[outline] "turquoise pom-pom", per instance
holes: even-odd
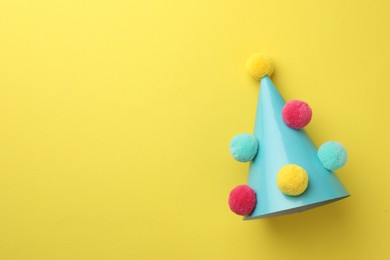
[[[252,135],[248,134],[240,134],[238,135],[237,135],[231,140],[230,145],[230,151],[233,157],[238,161],[243,162],[247,162],[251,160],[256,156],[258,149],[259,144],[258,143],[257,139]]]
[[[343,145],[337,142],[331,141],[330,141],[321,145],[318,151],[318,156],[321,162],[324,167],[325,168],[331,171],[336,170],[342,167],[346,164],[347,160],[347,152]]]

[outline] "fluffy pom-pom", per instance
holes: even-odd
[[[230,151],[233,157],[238,161],[243,162],[247,162],[251,160],[256,156],[258,149],[258,142],[256,138],[252,135],[248,134],[241,134],[237,135],[231,140],[230,145]]]
[[[287,195],[292,196],[298,196],[302,194],[307,189],[308,185],[308,176],[304,168],[294,164],[290,164],[282,167],[279,171],[277,177],[277,185],[281,192]]]
[[[311,120],[312,116],[312,110],[309,105],[305,102],[297,100],[293,100],[288,102],[287,102],[283,108],[282,112],[282,116],[283,120],[287,126],[288,126],[295,129],[301,129],[308,125]]]
[[[341,144],[332,140],[321,145],[318,151],[318,156],[321,162],[324,167],[325,168],[331,171],[336,170],[342,167],[346,164],[347,160],[347,152],[344,146]]]
[[[246,185],[238,185],[231,191],[229,196],[228,203],[231,210],[238,215],[244,216],[248,215],[252,213],[256,205],[256,194],[254,190],[248,186]]]
[[[252,76],[257,80],[259,80],[265,76],[269,76],[269,77],[273,74],[274,70],[274,66],[270,58],[267,56],[263,54],[256,54],[252,56],[251,56],[247,62],[246,66],[249,73]]]

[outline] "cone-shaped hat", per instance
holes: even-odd
[[[254,135],[258,140],[259,144],[259,149],[257,154],[250,165],[248,182],[248,186],[252,188],[256,193],[257,203],[252,213],[243,219],[251,219],[282,215],[293,213],[330,203],[349,196],[348,192],[343,186],[336,175],[331,171],[327,170],[320,161],[317,154],[317,149],[309,137],[303,129],[299,130],[294,129],[287,126],[282,117],[282,112],[285,102],[271,80],[268,76],[261,77],[259,96],[256,117]],[[290,196],[285,194],[279,189],[276,181],[278,173],[283,166],[294,164],[303,168],[306,172],[308,176],[308,185],[306,190],[298,196]]]

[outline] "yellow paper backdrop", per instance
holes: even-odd
[[[71,0],[56,1],[0,0],[0,260],[116,259],[389,259],[390,224],[389,109],[390,87],[390,1],[251,1],[156,1],[134,0],[113,1]],[[234,186],[246,182],[248,165],[233,161],[228,151],[228,142],[237,133],[252,132],[259,86],[245,72],[245,61],[258,50],[273,56],[276,68],[274,82],[286,99],[301,99],[310,103],[315,114],[307,130],[317,145],[328,140],[341,141],[349,150],[349,164],[337,173],[352,195],[348,199],[303,213],[270,219],[245,222],[230,212],[227,203],[228,194]]]

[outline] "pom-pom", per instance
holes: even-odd
[[[229,196],[228,203],[231,210],[238,215],[244,216],[248,215],[252,213],[256,205],[256,194],[254,190],[248,186],[246,185],[238,185],[231,191]]]
[[[256,138],[252,135],[248,134],[241,134],[237,135],[231,140],[230,145],[230,151],[233,157],[238,161],[243,162],[247,162],[251,160],[256,156],[258,149],[258,142]]]
[[[287,126],[288,126],[295,129],[301,129],[308,125],[311,120],[312,116],[312,110],[308,104],[302,101],[297,100],[293,100],[288,102],[287,102],[283,108],[282,112],[282,116],[283,120]]]
[[[318,151],[318,156],[321,162],[324,167],[325,168],[331,171],[336,170],[342,167],[346,164],[347,160],[347,152],[345,148],[342,144],[333,141],[329,141],[321,145]]]
[[[277,177],[277,185],[281,192],[287,195],[292,196],[298,196],[302,194],[307,189],[308,185],[308,176],[304,168],[294,164],[290,164],[282,167],[279,171]]]
[[[273,74],[274,70],[274,66],[270,58],[267,56],[263,54],[256,54],[252,56],[251,56],[247,62],[246,66],[249,73],[252,76],[257,80],[259,80],[265,76],[269,76],[269,77]]]

